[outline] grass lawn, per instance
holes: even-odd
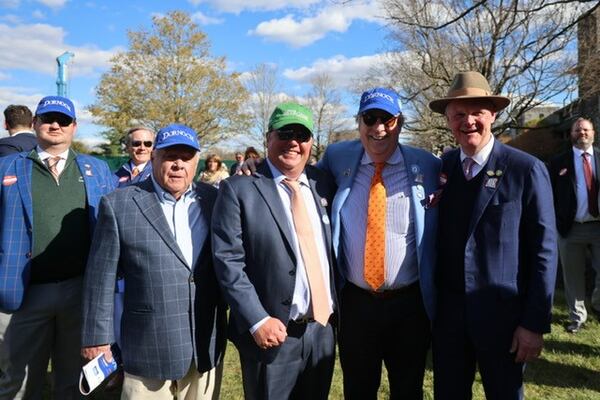
[[[600,400],[600,323],[591,316],[585,328],[575,335],[566,333],[563,324],[567,317],[562,292],[558,292],[555,300],[554,321],[551,334],[545,336],[545,349],[540,359],[528,365],[525,376],[526,383],[525,396],[528,400]],[[243,399],[241,376],[237,349],[229,343],[226,354],[221,398],[225,400],[234,399]],[[342,373],[337,361],[329,399],[343,399]],[[425,399],[433,399],[431,361],[429,360],[425,378]],[[384,369],[379,395],[379,399],[386,399],[390,396]],[[474,399],[484,399],[483,390],[478,377],[474,387]],[[98,393],[94,399],[118,399],[118,394],[104,394]]]

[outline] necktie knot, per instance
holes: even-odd
[[[45,159],[45,161],[48,168],[48,169],[52,175],[56,182],[58,182],[59,173],[58,168],[58,164],[62,157],[58,156],[51,156]]]
[[[300,191],[300,185],[299,181],[290,179],[289,178],[285,178],[283,181],[284,184],[294,193],[296,193]]]
[[[131,174],[132,176],[133,177],[137,177],[135,176],[139,175],[139,171],[140,172],[138,168],[139,167],[134,167]]]
[[[473,166],[475,162],[472,158],[468,157],[467,157],[462,161],[462,165],[465,178],[468,180],[472,179],[473,175]]]

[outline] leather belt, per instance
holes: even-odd
[[[419,280],[412,283],[403,287],[396,289],[377,291],[367,290],[357,286],[348,281],[346,284],[349,288],[353,288],[374,298],[379,299],[389,299],[396,298],[406,293],[414,290],[419,288]]]

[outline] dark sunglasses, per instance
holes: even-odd
[[[384,124],[388,128],[393,128],[395,125],[398,117],[391,115],[384,116],[367,113],[363,113],[361,116],[363,122],[366,126],[371,127],[379,121]]]
[[[298,142],[305,142],[309,141],[312,136],[310,132],[301,129],[295,130],[297,129],[286,129],[282,130],[280,129],[276,131],[279,140],[285,141],[290,140],[294,140]]]
[[[134,147],[138,147],[142,146],[142,144],[147,148],[151,148],[153,145],[153,141],[145,141],[135,140],[131,142],[131,146]]]
[[[62,127],[66,127],[73,123],[73,118],[61,113],[45,113],[47,114],[38,115],[37,118],[44,124],[52,124],[56,122]]]

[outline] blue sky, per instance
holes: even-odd
[[[186,0],[168,1],[140,0],[102,1],[58,0],[0,0],[0,55],[0,109],[12,103],[29,105],[33,111],[38,100],[45,95],[56,93],[56,57],[66,51],[74,52],[75,57],[69,66],[70,78],[70,96],[78,107],[79,137],[91,143],[98,137],[99,127],[93,125],[91,117],[83,108],[94,102],[94,90],[102,73],[108,69],[110,56],[127,48],[127,31],[150,27],[152,16],[164,14],[175,9],[187,11],[207,34],[215,56],[225,56],[232,71],[245,72],[252,70],[258,63],[269,63],[278,66],[283,92],[302,97],[308,90],[307,81],[317,73],[328,72],[340,87],[347,87],[373,64],[378,62],[385,47],[387,30],[375,0],[358,0],[342,5],[342,0],[319,1],[315,0]],[[355,112],[358,98],[347,96],[348,114]]]

